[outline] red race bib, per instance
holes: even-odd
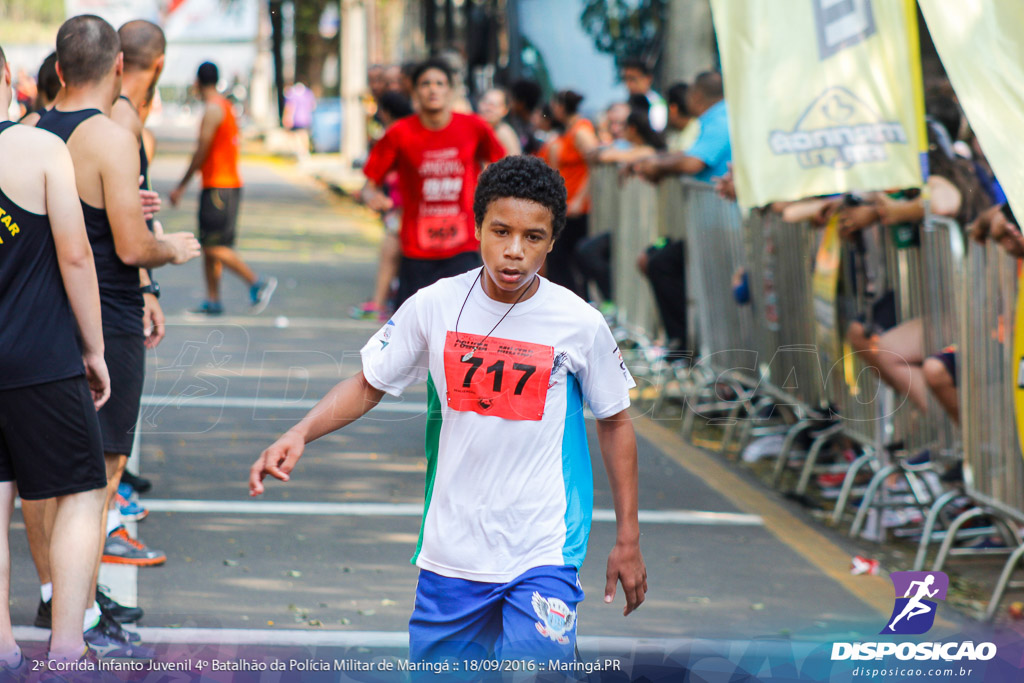
[[[448,331],[444,351],[444,362],[448,406],[453,410],[471,412],[513,420],[542,420],[554,355],[554,347],[526,342]]]
[[[462,212],[454,215],[438,216],[419,216],[417,220],[417,239],[420,248],[426,251],[445,252],[459,247],[467,240],[466,217]]]

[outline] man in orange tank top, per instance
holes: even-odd
[[[191,178],[197,171],[201,171],[202,185],[199,207],[199,237],[203,252],[208,297],[194,312],[210,315],[221,315],[224,310],[220,297],[221,272],[225,266],[249,284],[252,312],[258,313],[265,309],[277,285],[275,277],[259,278],[234,250],[235,230],[243,185],[238,169],[240,135],[231,105],[217,90],[218,70],[214,63],[204,62],[198,69],[195,87],[206,108],[201,122],[199,139],[189,167],[178,186],[170,195],[172,206],[178,204]]]

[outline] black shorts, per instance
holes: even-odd
[[[869,336],[880,335],[893,328],[897,325],[895,292],[887,289],[883,294],[870,303],[871,315],[861,314],[855,319],[865,325],[865,333]]]
[[[201,191],[199,206],[199,241],[203,247],[224,246],[230,247],[234,245],[236,234],[236,226],[240,203],[242,188],[206,188]]]
[[[949,350],[945,350],[937,354],[934,354],[932,357],[940,361],[944,366],[951,378],[954,386],[958,386],[958,382],[956,356],[956,351]]]
[[[399,282],[395,306],[399,306],[419,290],[436,282],[441,279],[458,275],[482,265],[481,257],[478,251],[467,251],[445,259],[416,259],[402,256],[399,271]]]
[[[104,453],[124,455],[130,454],[140,408],[144,377],[144,337],[136,335],[114,334],[104,331],[106,361],[111,382],[111,396],[98,413]]]
[[[28,500],[39,500],[88,491],[106,486],[106,472],[98,420],[84,374],[72,378],[25,387],[0,391],[0,481],[16,481],[21,498]]]

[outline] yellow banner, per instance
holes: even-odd
[[[1020,163],[1021,133],[1024,126],[1024,4],[1018,0],[920,0],[920,6],[943,65],[974,132],[1018,219],[1024,221],[1024,166]]]
[[[830,368],[839,360],[841,349],[837,304],[841,259],[841,244],[838,224],[839,216],[834,214],[825,227],[823,237],[816,255],[812,281],[813,305],[816,337],[820,353],[824,358],[823,367]]]
[[[925,141],[916,12],[913,0],[711,0],[729,111],[736,191],[741,205],[748,207],[818,195],[922,186],[920,155]]]

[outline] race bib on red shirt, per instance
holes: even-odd
[[[512,420],[542,420],[554,355],[553,347],[540,344],[448,331],[444,351],[444,363],[448,406],[454,410],[494,416]]]
[[[466,216],[460,213],[446,216],[430,216],[420,215],[417,220],[417,240],[420,248],[426,251],[433,251],[442,252],[454,249],[462,245],[466,240],[468,233],[466,225]]]

